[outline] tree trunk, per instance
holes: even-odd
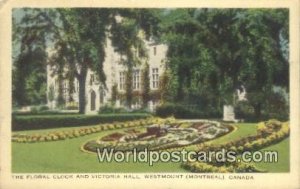
[[[85,94],[86,88],[86,81],[87,69],[84,65],[81,70],[80,75],[76,78],[78,78],[79,86],[79,112],[80,114],[84,114],[86,110],[85,108],[86,106],[86,92]]]

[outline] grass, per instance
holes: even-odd
[[[59,141],[40,143],[32,143],[28,144],[18,143],[12,143],[12,171],[16,173],[41,173],[45,172],[50,173],[63,173],[86,172],[162,172],[185,172],[185,170],[180,168],[180,163],[164,163],[156,164],[152,167],[149,167],[147,163],[119,163],[115,162],[109,163],[99,163],[96,154],[85,153],[80,150],[80,146],[90,139],[96,138],[117,131],[115,130],[111,131],[107,131],[77,138]],[[30,131],[30,133],[35,133],[34,131]],[[66,129],[58,129],[62,131]]]
[[[99,172],[104,172],[108,173],[117,172],[122,173],[134,172],[138,173],[149,172],[187,172],[180,167],[180,163],[167,163],[159,162],[150,167],[147,163],[134,163],[131,161],[128,163],[119,163],[115,162],[107,163],[99,163],[96,154],[85,153],[80,150],[81,145],[88,141],[117,131],[116,129],[112,131],[106,131],[85,136],[73,139],[68,139],[63,141],[59,141],[39,143],[31,143],[27,144],[21,143],[12,143],[12,171],[15,173],[69,173],[84,172],[88,173]],[[289,157],[288,152],[289,140],[287,139],[277,144],[265,149],[276,149],[280,154],[279,161],[276,165],[264,163],[256,164],[261,168],[273,172],[279,172],[288,171],[289,164],[287,162]],[[236,130],[229,134],[208,142],[212,144],[218,144],[256,133],[255,124],[242,123],[240,124],[236,124],[237,130]],[[55,129],[28,131],[25,133],[32,133],[56,131],[62,131],[71,129],[73,128],[61,128]],[[188,150],[195,148],[195,144],[194,147],[187,147]]]
[[[232,131],[233,132],[229,134],[211,141],[207,142],[209,144],[222,144],[232,140],[236,140],[243,137],[251,135],[256,134],[256,124],[254,123],[240,123],[238,124],[234,124],[234,125],[236,128],[236,130]]]
[[[279,173],[282,172],[288,172],[290,171],[289,152],[289,138],[288,138],[276,144],[263,149],[263,150],[260,151],[277,151],[278,153],[278,162],[269,163],[267,162],[255,163],[255,165],[259,168],[263,170],[267,170],[269,172]]]

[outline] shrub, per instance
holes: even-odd
[[[67,102],[66,105],[66,109],[69,110],[78,110],[79,108],[78,103],[73,101],[74,102]]]
[[[118,108],[106,105],[101,107],[100,108],[98,112],[99,113],[128,113],[128,111],[124,108]]]
[[[149,116],[149,114],[122,114],[115,116],[117,115],[110,114],[112,115],[46,115],[24,116],[13,116],[12,119],[12,130],[15,131],[22,130],[43,129],[63,127],[70,127],[77,126],[92,125],[102,123],[110,123],[116,121],[125,121],[145,118]]]
[[[255,120],[254,111],[253,107],[250,105],[248,101],[239,101],[235,106],[234,110],[235,114],[235,117],[238,119]]]
[[[222,112],[221,112],[217,110],[213,109],[209,111],[202,111],[199,109],[194,108],[187,106],[179,104],[166,103],[157,107],[156,108],[156,116],[162,117],[166,117],[173,116],[176,118],[220,118],[222,117]]]
[[[46,105],[41,105],[43,106],[39,106],[39,111],[44,111],[49,110],[49,107]]]

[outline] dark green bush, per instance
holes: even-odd
[[[118,108],[110,106],[106,106],[108,105],[101,107],[98,112],[99,114],[108,113],[148,113],[151,112],[147,109],[133,109],[129,110],[124,108]]]
[[[45,129],[63,127],[67,127],[80,126],[97,124],[102,123],[110,123],[116,121],[125,121],[144,118],[149,117],[149,114],[122,114],[114,115],[116,114],[98,115],[81,115],[42,115],[18,116],[16,115],[12,116],[12,131],[22,130]]]
[[[124,108],[117,108],[110,106],[106,105],[102,107],[101,106],[98,112],[101,114],[102,113],[127,113],[128,111]]]
[[[70,105],[68,107],[67,105],[65,109],[68,110],[78,110],[79,108],[79,107],[75,105],[76,106]]]
[[[44,111],[49,110],[49,107],[46,105],[42,105],[38,107],[38,111]]]
[[[261,113],[261,117],[259,119],[255,117],[254,110],[252,106],[250,105],[248,101],[239,101],[235,106],[235,115],[236,119],[242,119],[247,122],[256,122],[264,120],[273,119],[277,119],[281,121],[285,121],[289,120],[289,111],[288,109],[284,109],[268,108],[269,109],[264,108]]]
[[[45,110],[45,111],[25,112],[16,112],[18,111],[13,112],[13,115],[18,116],[18,115],[21,116],[25,116],[25,115],[29,116],[32,115],[30,116],[37,115],[79,115],[78,113],[74,112],[63,112],[56,110]]]
[[[156,108],[156,116],[164,117],[173,116],[176,118],[184,118],[188,119],[197,118],[220,118],[222,117],[222,113],[219,111],[215,109],[216,110],[212,110],[206,111],[202,110],[198,107],[187,106],[179,104],[166,103],[166,104],[161,105]]]

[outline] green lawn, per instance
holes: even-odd
[[[49,173],[53,172],[61,173],[84,172],[179,172],[185,172],[185,170],[180,168],[180,163],[164,163],[154,164],[153,167],[149,167],[147,163],[115,163],[117,162],[109,163],[99,163],[96,154],[85,153],[80,150],[80,146],[90,139],[96,138],[117,131],[115,130],[111,131],[107,131],[77,138],[60,141],[37,143],[31,143],[27,144],[21,143],[12,143],[12,171],[16,173],[22,173],[45,172]],[[26,133],[37,133],[34,131],[29,131]],[[65,129],[55,129],[58,130],[67,130]]]
[[[268,147],[263,149],[262,151],[266,151],[266,150],[270,151],[270,150],[279,152],[278,153],[278,162],[274,163],[256,163],[256,166],[261,169],[266,170],[267,170],[270,172],[289,172],[290,163],[289,160],[289,147],[290,141],[289,143],[289,138],[287,138],[279,143]]]
[[[116,131],[114,130],[89,135],[73,139],[68,139],[63,141],[59,141],[39,143],[12,143],[12,171],[15,173],[41,173],[45,172],[50,173],[64,173],[87,172],[157,172],[187,172],[180,167],[180,163],[164,163],[160,162],[155,164],[151,167],[149,167],[148,163],[133,163],[132,161],[128,163],[119,163],[115,162],[109,163],[99,163],[96,154],[85,153],[80,150],[80,146],[87,141]],[[277,144],[269,147],[266,149],[275,149],[279,151],[280,155],[279,161],[276,165],[264,163],[258,164],[259,167],[274,172],[288,171],[289,164],[288,163],[288,145],[289,147],[288,139],[287,139]],[[255,124],[241,123],[243,124],[236,124],[237,129],[231,133],[215,140],[209,141],[209,143],[219,144],[255,133]],[[67,130],[73,128],[62,128],[60,129],[54,129],[34,131],[27,131],[27,133],[47,132],[53,130]],[[190,149],[194,148],[193,146],[187,148]]]
[[[215,140],[210,141],[207,143],[212,144],[220,144],[225,143],[232,140],[236,140],[243,137],[256,134],[256,123],[238,123],[233,125],[237,128],[233,132],[229,134],[219,138]]]

